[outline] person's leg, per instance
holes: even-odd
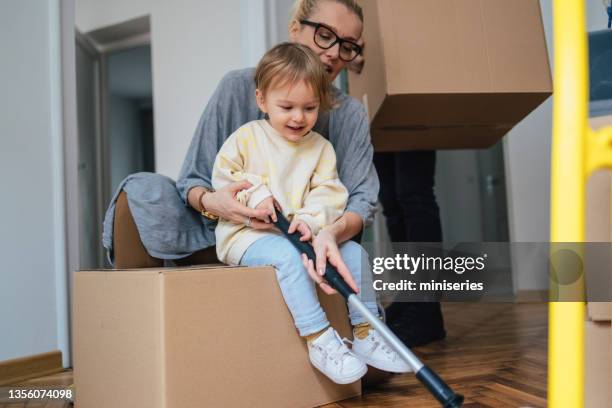
[[[349,304],[350,317],[353,328],[354,338],[352,342],[352,351],[366,364],[385,371],[401,373],[412,371],[407,362],[402,359],[396,351],[392,349],[378,331],[374,329],[358,309]],[[357,243],[349,241],[340,246],[342,258],[360,289],[360,299],[371,313],[379,317],[375,291],[372,286],[372,276],[366,251]]]
[[[380,182],[379,199],[382,205],[388,231],[392,242],[406,242],[405,233],[406,229],[404,225],[404,214],[397,198],[396,191],[396,158],[395,153],[390,153],[375,153],[373,158],[374,164],[378,174]]]
[[[113,244],[115,260],[115,267],[119,269],[144,268],[160,267],[163,266],[163,260],[149,255],[144,246],[140,238],[135,222],[128,205],[126,192],[122,191],[117,198],[113,226],[114,231],[113,238]]]
[[[436,151],[430,151],[395,152],[393,187],[396,193],[396,205],[400,208],[401,216],[403,220],[403,230],[399,231],[392,226],[388,228],[393,242],[442,242],[442,234],[439,211],[434,192]],[[409,346],[422,345],[445,337],[443,318],[439,302],[395,302],[386,309],[387,325]],[[387,225],[397,221],[387,219]],[[387,180],[380,182],[386,184]]]
[[[381,184],[380,188],[379,199],[382,205],[391,241],[396,242],[440,242],[442,238],[439,210],[434,193],[434,184],[436,151],[411,151],[410,152],[378,153],[374,154],[374,162]]]
[[[314,283],[303,266],[300,254],[286,238],[275,234],[270,234],[252,243],[240,260],[240,265],[255,266],[271,265],[275,267],[277,279],[284,299],[292,315],[300,336],[304,337],[321,331],[330,325],[317,297],[316,290]]]
[[[172,260],[177,265],[194,265],[218,262],[215,251],[214,228],[195,211],[185,205],[181,198],[173,180],[160,174],[142,172],[129,175],[120,185],[121,190],[107,210],[104,221],[103,244],[108,251],[116,268],[138,268],[159,267],[164,265],[164,260]]]
[[[436,156],[436,151],[415,151],[411,152],[396,152],[394,186],[396,193],[397,204],[401,210],[404,227],[404,232],[400,239],[391,238],[396,242],[442,242],[442,234],[439,211],[434,192]]]
[[[387,227],[392,242],[438,242],[442,240],[442,234],[438,207],[433,190],[434,184],[436,151],[414,151],[410,152],[386,153],[375,153],[374,161],[381,183],[379,198],[383,207]],[[409,346],[421,345],[443,338],[445,334],[442,315],[439,303],[419,303],[395,302],[386,309],[387,324]]]
[[[330,325],[319,303],[314,283],[303,266],[300,254],[285,237],[269,234],[253,243],[243,255],[240,264],[251,266],[274,265],[277,278],[284,300],[290,311],[300,335],[306,339],[310,362],[316,368],[333,381],[339,384],[347,384],[356,381],[366,373],[367,367],[358,357],[349,350],[338,334]]]
[[[360,288],[359,298],[372,313],[377,316],[379,315],[375,292],[372,286],[372,276],[367,253],[360,245],[352,241],[348,241],[340,245],[341,256],[355,281]],[[355,326],[367,322],[363,315],[351,305],[348,306],[351,325]]]

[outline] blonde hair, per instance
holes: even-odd
[[[325,1],[332,1],[344,5],[349,10],[353,12],[359,18],[362,23],[364,21],[362,8],[357,3],[355,0],[296,0],[292,8],[291,17],[289,23],[289,29],[296,20],[298,23],[302,20],[308,19],[316,10],[320,2]]]
[[[293,84],[304,81],[311,86],[319,101],[319,110],[324,111],[332,109],[335,103],[332,93],[332,87],[328,73],[320,59],[309,47],[299,44],[286,42],[277,45],[268,51],[261,59],[256,69],[254,78],[256,86],[264,95],[271,86],[283,86],[288,83]]]

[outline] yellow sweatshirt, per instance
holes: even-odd
[[[294,216],[308,224],[313,234],[317,233],[321,228],[334,222],[341,216],[346,206],[348,195],[347,190],[338,178],[335,152],[330,142],[316,132],[311,131],[297,142],[290,141],[281,136],[266,120],[256,120],[243,125],[227,139],[218,153],[213,167],[212,186],[217,190],[235,181],[248,180],[253,186],[247,190],[240,191],[237,195],[238,200],[249,207],[254,208],[267,197],[272,196],[278,201],[286,217],[291,220]],[[216,230],[216,249],[219,260],[228,264],[237,265],[247,248],[258,239],[269,233],[255,230],[242,224],[219,220]]]

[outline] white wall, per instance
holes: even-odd
[[[603,5],[603,1],[599,0],[586,0],[586,6],[587,28],[588,31],[593,31],[605,29],[607,28],[608,16]]]
[[[212,0],[188,0],[172,1],[160,0],[155,5],[152,15],[152,33],[153,81],[155,121],[155,147],[157,172],[176,178],[178,174],[202,111],[221,78],[230,70],[242,67],[241,23],[239,9],[241,2],[237,0],[216,1]]]
[[[475,242],[483,241],[483,222],[482,218],[483,210],[480,199],[481,195],[479,178],[482,177],[478,168],[477,150],[470,149],[466,150],[439,150],[436,157],[435,192],[437,202],[440,208],[440,218],[443,234],[444,243]]]
[[[276,24],[270,24],[270,27],[275,27],[269,31],[270,41],[273,43],[278,43],[286,41],[289,41],[288,26],[289,18],[291,13],[294,0],[269,0],[269,7],[271,11],[270,15],[271,19]]]
[[[550,178],[552,127],[552,96],[512,130],[505,138],[505,155],[511,241],[524,242],[547,242],[550,238]],[[518,290],[530,290],[546,288],[548,284],[545,274],[534,275],[529,270],[528,266],[530,262],[528,254],[524,255],[522,264],[516,266]],[[606,28],[607,16],[601,0],[586,0],[587,20],[587,31]],[[548,48],[551,67],[553,70],[553,27],[552,0],[540,0],[543,21]]]
[[[133,1],[109,0],[102,2],[95,0],[76,0],[76,24],[80,31],[86,32],[148,14],[151,19],[151,42],[155,123],[155,147],[156,171],[173,178],[177,177],[188,147],[203,109],[222,76],[230,70],[252,65],[265,48],[265,30],[260,27],[265,23],[253,21],[254,16],[243,12],[246,0],[227,0],[222,2],[211,0],[143,0]],[[262,13],[264,0],[249,0],[248,8],[256,13]]]
[[[60,287],[65,279],[65,265],[63,204],[62,119],[61,115],[62,97],[60,85],[60,12],[59,1],[39,0],[5,0],[0,3],[0,48],[3,54],[0,72],[0,173],[2,189],[0,204],[0,223],[2,230],[0,237],[0,320],[2,327],[0,338],[0,361],[64,348],[60,340],[64,335],[62,300],[57,298],[57,292],[63,292],[64,302],[68,299]]]

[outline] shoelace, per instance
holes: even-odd
[[[324,352],[324,358],[330,357],[331,359],[336,365],[340,364],[340,373],[343,369],[344,361],[343,356],[346,354],[351,355],[352,353],[350,349],[346,346],[345,342],[351,342],[345,338],[340,338],[336,332],[334,335],[339,342],[332,342],[328,343],[325,347],[321,346],[317,346]]]

